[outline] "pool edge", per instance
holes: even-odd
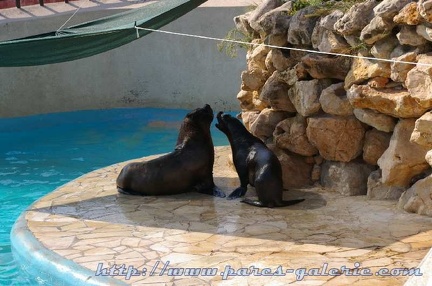
[[[27,222],[24,216],[31,206],[18,217],[13,226],[10,235],[12,255],[20,267],[20,270],[24,271],[34,277],[39,277],[45,282],[49,282],[49,285],[83,285],[84,282],[87,285],[117,285],[121,286],[127,284],[119,280],[109,277],[95,276],[94,272],[70,260],[66,259],[58,254],[48,249],[42,245],[27,227]]]

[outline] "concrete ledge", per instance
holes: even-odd
[[[16,221],[11,232],[11,242],[12,250],[15,260],[19,262],[21,269],[34,277],[37,277],[48,285],[68,285],[72,286],[81,285],[96,285],[100,286],[109,285],[127,285],[127,284],[109,277],[94,276],[94,272],[58,254],[47,248],[37,240],[32,232],[28,229],[27,222],[25,218],[25,212]]]
[[[365,196],[347,197],[319,188],[292,190],[284,194],[285,199],[306,198],[306,202],[290,207],[273,209],[252,207],[235,200],[228,200],[195,193],[158,197],[137,197],[118,194],[115,184],[115,180],[120,170],[127,161],[91,172],[59,188],[33,204],[15,225],[11,238],[14,253],[23,264],[37,275],[41,273],[53,281],[81,285],[83,280],[95,283],[133,284],[224,285],[253,285],[302,283],[308,285],[403,285],[409,276],[380,276],[376,274],[380,269],[407,268],[416,268],[432,246],[432,228],[429,218],[402,212],[395,208],[395,201],[368,201]],[[222,274],[228,266],[234,269],[255,267],[261,269],[268,268],[274,271],[280,266],[284,269],[301,270],[322,269],[325,264],[330,268],[341,269],[345,267],[352,270],[356,262],[371,271],[371,276],[330,275],[318,276],[309,275],[299,278],[299,272],[287,272],[285,276],[231,276],[224,279]],[[230,193],[238,184],[238,179],[227,158],[231,151],[229,147],[217,147],[214,172],[215,182],[226,194]],[[92,276],[100,268],[124,265],[149,272],[127,279],[123,276],[116,275],[113,280],[99,280]],[[201,276],[168,275],[163,267],[167,262],[170,268],[214,268],[218,270],[215,275]],[[429,277],[427,273],[416,285],[427,285]],[[423,262],[420,270],[425,274],[428,270],[428,262]],[[247,192],[248,198],[255,195],[252,189]],[[141,158],[148,161],[157,156]],[[151,269],[155,270],[154,275],[150,275]]]

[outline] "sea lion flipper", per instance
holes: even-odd
[[[247,188],[243,187],[239,186],[241,187],[239,187],[232,192],[227,198],[229,200],[235,199],[240,197],[244,196],[247,190]]]
[[[213,196],[218,197],[225,198],[226,196],[226,195],[221,189],[216,186],[214,186],[213,189]]]
[[[214,186],[214,183],[212,187],[207,187],[195,186],[196,191],[199,193],[210,195],[217,197],[221,197],[222,198],[226,197],[226,194],[219,188],[215,185]]]
[[[264,207],[264,206],[261,201],[248,199],[244,199],[240,202],[244,203],[254,206],[260,207]]]

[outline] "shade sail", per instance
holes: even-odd
[[[161,0],[157,2],[125,12],[76,25],[62,30],[19,39],[0,42],[0,67],[32,66],[56,63],[74,60],[91,56],[113,49],[128,43],[137,39],[137,31],[134,25],[144,28],[157,29],[167,24],[194,9],[207,0]],[[147,35],[150,31],[139,30],[138,32],[140,37]]]

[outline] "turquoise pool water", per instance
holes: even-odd
[[[61,113],[41,115],[9,119],[0,119],[0,206],[0,285],[32,285],[44,283],[35,277],[29,277],[19,271],[19,265],[13,260],[9,236],[13,224],[21,212],[36,200],[63,184],[90,171],[118,162],[143,156],[171,151],[176,141],[178,128],[188,110],[179,110],[147,108],[143,109],[118,109]],[[215,146],[228,144],[225,135],[216,129],[213,122],[211,130]]]

